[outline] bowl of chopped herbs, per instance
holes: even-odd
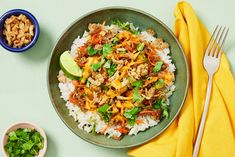
[[[47,140],[46,135],[42,128],[30,122],[19,122],[13,124],[7,128],[2,137],[2,151],[5,157],[42,157],[45,155],[47,147]]]

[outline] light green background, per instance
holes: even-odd
[[[13,122],[25,120],[34,122],[41,126],[47,133],[49,145],[46,157],[73,157],[77,156],[84,157],[125,157],[128,149],[108,149],[99,147],[88,143],[84,141],[71,132],[63,123],[57,115],[52,106],[48,96],[46,79],[47,65],[51,50],[59,36],[68,25],[76,19],[92,10],[108,6],[126,6],[140,9],[153,15],[160,19],[173,30],[174,18],[173,13],[177,0],[88,0],[0,0],[0,15],[9,10],[15,8],[22,8],[28,10],[35,15],[39,22],[41,29],[40,37],[36,45],[28,52],[20,54],[9,53],[0,46],[0,70],[1,68],[0,78],[0,135]],[[225,46],[225,50],[231,65],[231,67],[234,75],[235,73],[235,23],[233,19],[235,2],[232,0],[189,0],[196,11],[199,17],[211,32],[217,24],[225,25],[230,27],[228,39]],[[0,156],[3,155],[1,151]]]

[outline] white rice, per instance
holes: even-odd
[[[88,112],[83,112],[78,106],[73,104],[68,101],[70,93],[73,92],[74,88],[75,88],[70,79],[67,79],[65,83],[59,83],[59,87],[61,94],[61,98],[63,98],[66,102],[66,106],[69,111],[69,115],[76,121],[78,122],[78,128],[82,129],[88,133],[93,132],[99,133],[103,133],[109,137],[119,137],[123,134],[116,130],[116,128],[121,126],[107,126],[107,125],[100,117],[96,112],[86,111]],[[136,118],[138,119],[136,120],[140,120],[144,123],[138,124],[133,125],[135,126],[126,125],[128,126],[126,127],[130,129],[129,135],[136,135],[138,132],[143,131],[149,128],[157,125],[159,121],[154,120],[151,116],[147,116],[143,117],[141,116]],[[74,41],[72,46],[71,47],[71,55],[76,58],[77,53],[77,49],[85,44],[90,37],[90,35],[85,31],[83,36],[82,37],[78,36]],[[170,72],[174,72],[176,68],[172,62],[170,55],[169,57],[170,50],[171,49],[167,48],[162,51],[157,51],[158,55],[160,56],[162,60],[168,64],[168,69]],[[141,37],[142,40],[146,40],[147,42],[151,42],[155,40],[155,38],[145,31],[144,31],[140,33]],[[171,85],[166,88],[167,96],[166,104],[168,105],[170,104],[169,99],[175,89],[175,85]],[[102,27],[107,30],[111,30],[114,32],[119,32],[123,31],[116,25],[111,24],[113,25],[107,26]],[[134,28],[133,24],[130,24],[131,29],[136,30],[138,30],[138,27]],[[59,71],[59,75],[63,75],[63,71]],[[125,86],[127,82],[123,81],[123,85]]]
[[[155,40],[156,38],[151,35],[145,31],[141,32],[141,39],[147,41],[147,42],[151,42]]]
[[[172,60],[170,54],[169,56],[170,50],[169,48],[165,48],[165,49],[161,51],[157,51],[158,55],[160,56],[163,61],[169,65],[167,70],[171,71],[169,72],[174,72],[176,68],[174,64],[173,65]]]
[[[85,43],[89,40],[90,36],[87,31],[85,31],[81,39],[79,35],[75,40],[74,40],[72,45],[71,48],[71,53],[70,54],[74,57],[76,57],[77,53],[77,48],[82,47],[80,46],[84,46]]]

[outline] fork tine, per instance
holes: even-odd
[[[226,28],[227,27],[224,27],[221,34],[220,35],[219,39],[217,43],[217,46],[215,51],[213,57],[217,57],[219,50],[221,40],[223,36],[224,32]]]
[[[217,25],[214,31],[213,32],[208,44],[206,49],[205,56],[208,56],[209,54],[210,49],[212,42],[213,39],[219,26]]]
[[[220,33],[222,27],[221,25],[217,33],[215,38],[214,39],[213,46],[212,44],[211,50],[209,54],[209,56],[213,56],[215,50],[218,44],[217,39],[218,41],[218,37]]]
[[[224,43],[228,34],[229,29],[228,27],[224,37],[220,47],[220,50],[218,54],[218,58],[222,57],[221,56]]]

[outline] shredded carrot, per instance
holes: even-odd
[[[143,120],[137,119],[136,118],[136,123],[139,124],[143,124],[144,123]]]
[[[72,80],[72,83],[75,87],[79,85],[79,81],[75,80]]]
[[[69,101],[74,104],[77,104],[78,102],[78,100],[74,97],[74,93],[72,93],[69,98]]]
[[[119,127],[119,128],[114,129],[120,132],[120,133],[127,134],[129,131],[129,129],[123,127]]]
[[[99,33],[94,34],[92,35],[90,40],[93,45],[100,44],[102,44],[102,37],[103,36],[99,35]]]
[[[145,81],[143,87],[145,87],[152,83],[157,81],[158,79],[158,77],[150,77],[150,79]]]
[[[81,52],[86,52],[87,50],[86,51],[87,47],[88,46],[81,46],[80,49]]]
[[[139,116],[149,115],[154,116],[152,117],[156,120],[160,118],[161,110],[161,109],[156,110],[158,111],[148,110],[144,110],[138,113]]]

